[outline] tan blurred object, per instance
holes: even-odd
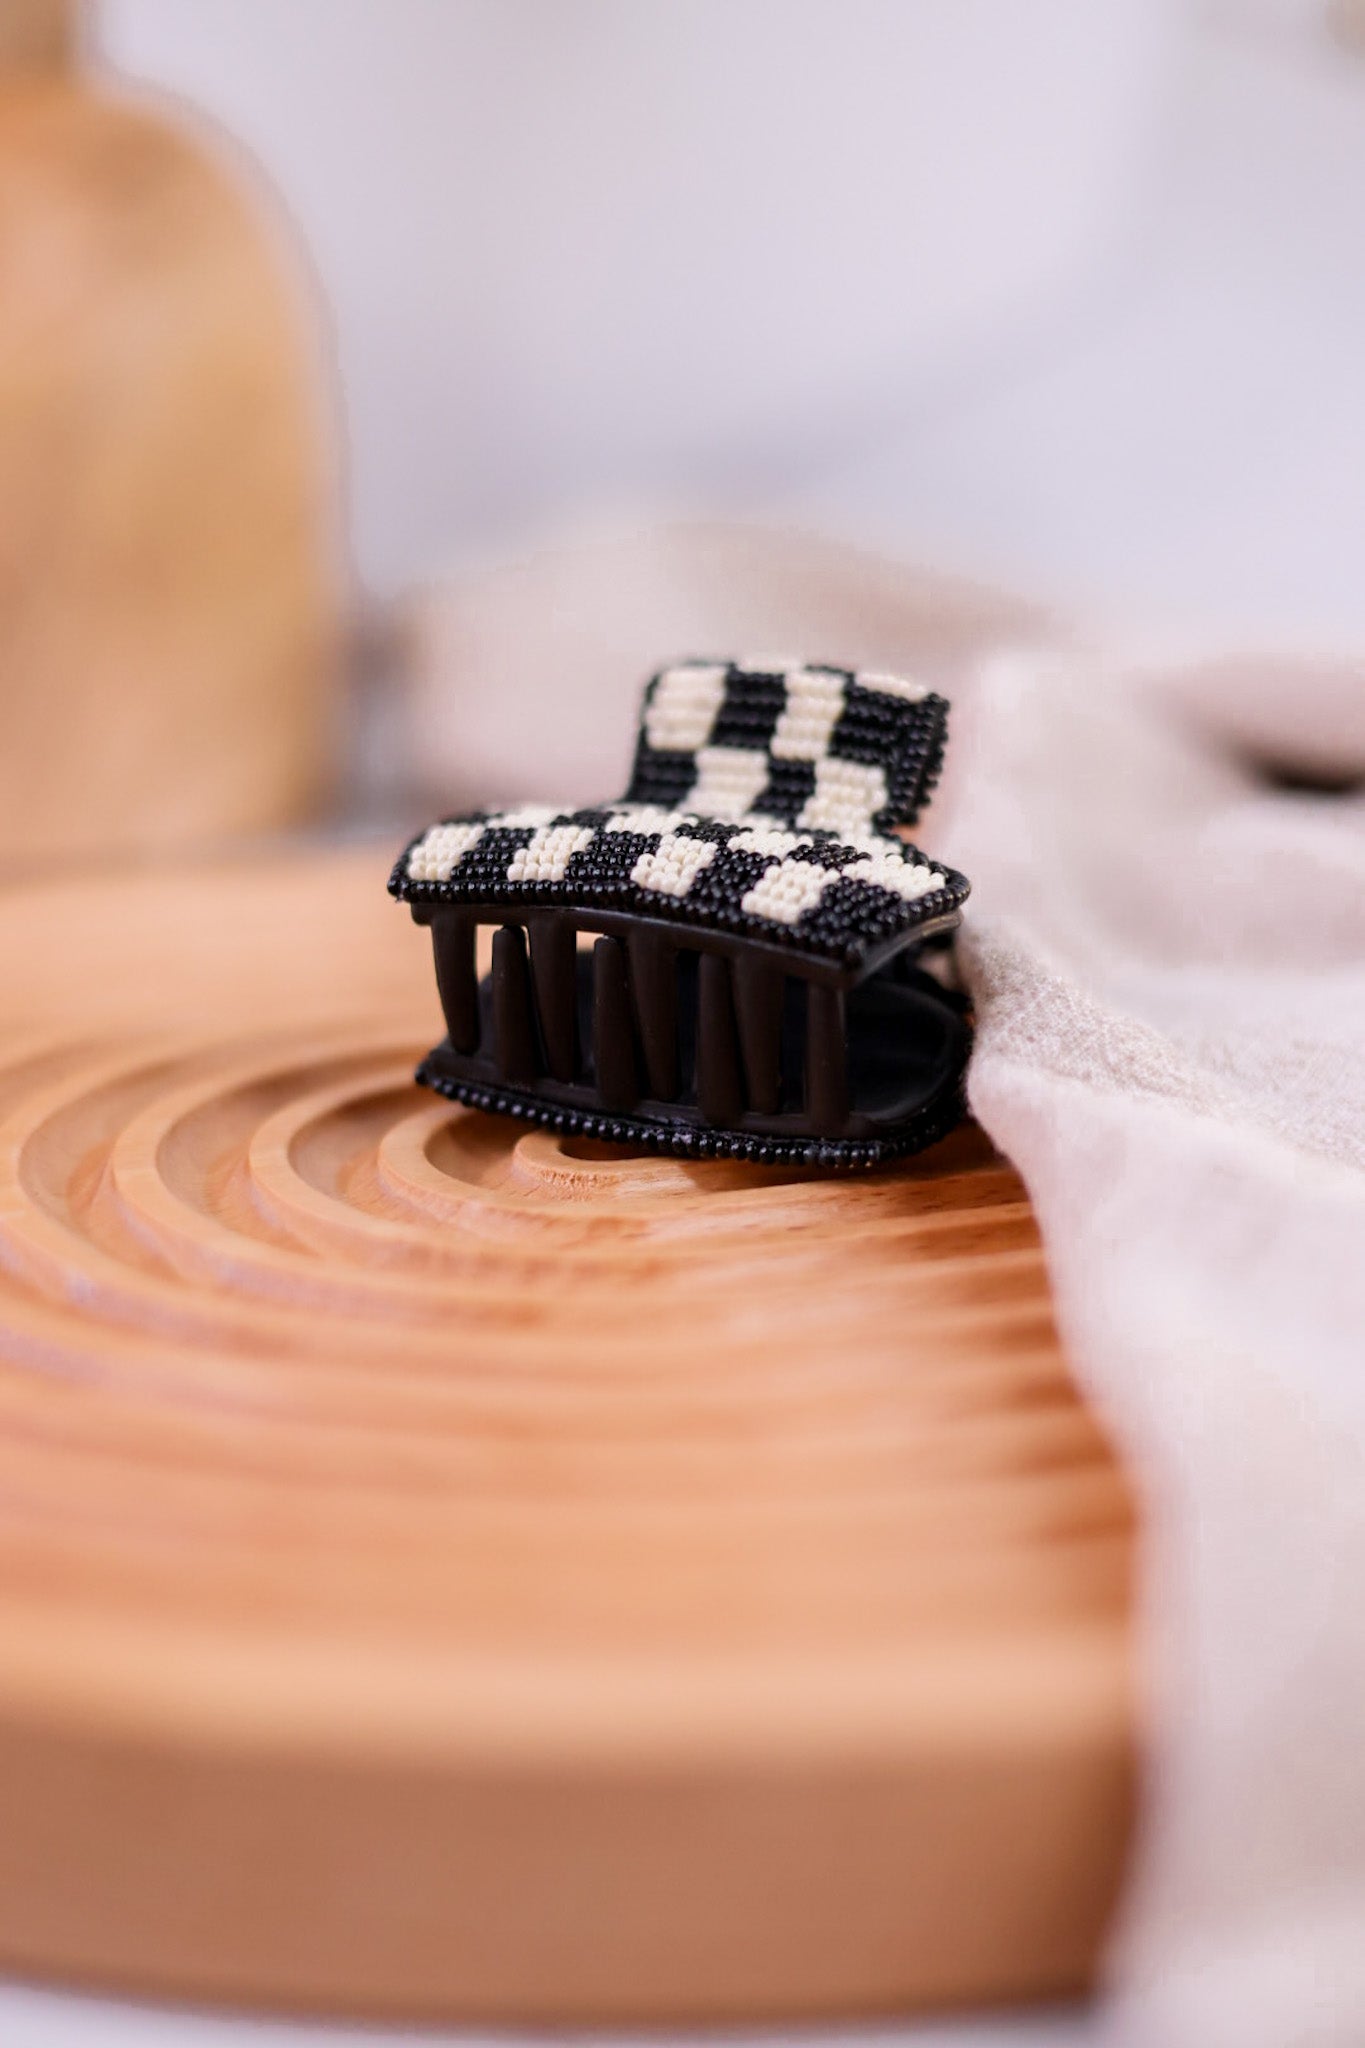
[[[0,891],[0,948],[27,971],[0,984],[0,1958],[8,1968],[198,1997],[533,2022],[813,2017],[1064,1991],[1087,1980],[1121,1879],[1132,1811],[1131,1496],[1060,1355],[1035,1225],[1018,1177],[970,1128],[902,1168],[852,1180],[633,1156],[453,1108],[413,1088],[410,1067],[439,1029],[428,944],[383,894],[384,853],[371,850],[137,877],[58,880]]]
[[[1333,32],[1341,44],[1356,56],[1365,55],[1365,0],[1327,0],[1326,17]]]
[[[56,12],[22,9],[0,66],[0,708],[0,860],[39,860],[173,844],[289,822],[315,806],[329,776],[337,608],[319,394],[310,388],[301,299],[259,210],[203,144],[173,128],[162,114],[102,96],[82,83],[29,74],[16,45],[40,50],[43,23],[56,35]]]
[[[67,0],[5,0],[0,7],[0,75],[6,71],[59,72],[65,69],[73,55],[74,42],[72,9]]]

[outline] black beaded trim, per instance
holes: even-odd
[[[464,1106],[529,1122],[567,1134],[680,1157],[739,1160],[762,1165],[795,1165],[836,1172],[868,1171],[925,1150],[950,1133],[968,1115],[963,1078],[959,1075],[902,1127],[884,1137],[842,1140],[746,1134],[681,1122],[660,1123],[634,1117],[568,1108],[518,1090],[455,1079],[438,1070],[429,1056],[415,1071],[416,1082]]]

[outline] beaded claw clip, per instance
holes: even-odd
[[[921,950],[958,925],[969,882],[893,833],[916,819],[939,775],[949,706],[941,696],[897,677],[816,665],[687,661],[663,670],[647,685],[631,785],[620,801],[569,812],[543,807],[471,814],[437,823],[404,848],[389,887],[431,931],[448,1036],[419,1066],[417,1080],[463,1103],[594,1137],[683,1155],[866,1168],[933,1143],[959,1119],[970,1028],[962,1004],[919,964]],[[491,974],[479,981],[475,939],[479,924],[494,924]]]

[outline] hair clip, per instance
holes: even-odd
[[[622,800],[569,812],[540,807],[476,813],[439,822],[406,846],[389,888],[433,934],[436,976],[449,1036],[419,1065],[416,1079],[459,1102],[578,1134],[685,1155],[862,1168],[931,1144],[959,1120],[970,1029],[965,1005],[920,964],[920,953],[958,925],[969,882],[893,833],[916,819],[940,773],[948,706],[940,695],[896,677],[818,665],[688,660],[656,674],[646,690],[632,780]],[[491,974],[479,981],[475,938],[479,924],[494,925]]]

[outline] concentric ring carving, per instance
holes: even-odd
[[[0,940],[33,958],[32,983],[0,1016],[0,1760],[10,1818],[0,1850],[0,1948],[12,1964],[211,1995],[376,2009],[564,2019],[809,2012],[1057,1987],[1085,1973],[1118,1878],[1128,1813],[1130,1495],[1059,1354],[1036,1227],[1017,1176],[968,1128],[920,1160],[859,1180],[631,1155],[434,1102],[410,1083],[435,1007],[421,940],[382,900],[383,875],[352,854],[185,878],[12,891],[0,903]]]

